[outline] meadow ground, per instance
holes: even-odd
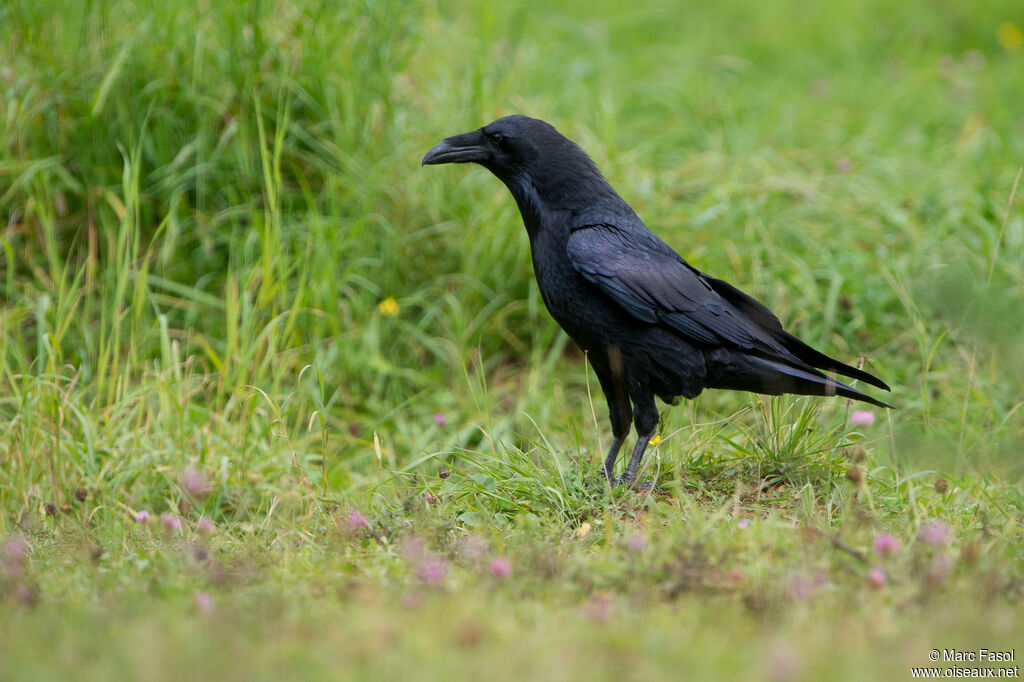
[[[672,679],[831,680],[912,679],[912,667],[935,665],[1017,670],[1022,638],[1024,463],[1024,219],[1018,182],[1024,159],[1024,14],[1019,2],[739,2],[668,4],[435,2],[67,3],[39,0],[0,7],[0,623],[0,679]],[[761,298],[805,341],[888,380],[897,410],[858,415],[847,402],[713,392],[664,412],[660,437],[641,476],[660,482],[654,492],[607,491],[596,475],[610,437],[604,402],[584,360],[545,313],[533,279],[526,236],[508,192],[482,168],[419,168],[420,157],[436,141],[512,112],[544,117],[581,144],[649,225],[693,264]],[[944,653],[1013,650],[1015,661],[943,662]]]

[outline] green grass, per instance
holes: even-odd
[[[0,8],[0,625],[0,679],[282,679],[384,678],[607,679],[907,679],[931,649],[1010,648],[1022,642],[1024,376],[1024,216],[1020,169],[1024,163],[1024,50],[1002,24],[1024,25],[1019,3],[750,3],[674,4],[429,2],[56,3],[45,0]],[[695,265],[758,296],[807,342],[884,377],[898,408],[858,428],[846,403],[713,392],[662,413],[661,437],[641,475],[661,482],[655,493],[609,492],[596,477],[610,435],[603,398],[582,357],[545,312],[532,275],[527,237],[508,192],[482,168],[419,168],[419,159],[434,142],[512,112],[544,117],[581,144],[650,226]],[[937,518],[950,527],[947,544],[921,541],[921,527]],[[901,540],[898,553],[879,559],[872,544],[884,532]],[[512,562],[507,578],[491,574],[495,557]],[[162,529],[162,513],[184,520],[180,531]],[[871,588],[869,571],[882,567],[886,586]]]

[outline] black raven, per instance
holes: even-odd
[[[534,268],[541,295],[551,315],[587,355],[608,402],[614,439],[603,467],[610,484],[633,482],[647,445],[656,432],[659,416],[654,397],[673,404],[681,396],[694,399],[704,388],[735,389],[765,394],[838,395],[885,407],[891,407],[822,372],[826,369],[890,391],[883,381],[866,372],[830,358],[783,330],[780,320],[761,303],[726,282],[697,271],[651,231],[605,179],[587,154],[545,121],[517,115],[501,118],[473,132],[449,137],[430,149],[421,164],[478,162],[504,182],[515,198],[529,236]],[[621,479],[612,478],[616,457],[630,429],[631,417],[639,437]]]

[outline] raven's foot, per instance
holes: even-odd
[[[617,488],[621,486],[631,488],[636,491],[641,492],[649,492],[653,490],[658,486],[657,482],[652,480],[644,481],[638,481],[633,478],[625,476],[607,478],[606,480],[611,488]]]

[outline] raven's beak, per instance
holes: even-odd
[[[433,165],[449,163],[481,162],[491,158],[491,152],[487,145],[486,139],[482,132],[478,130],[467,133],[450,137],[439,143],[429,150],[422,160],[422,165]]]

